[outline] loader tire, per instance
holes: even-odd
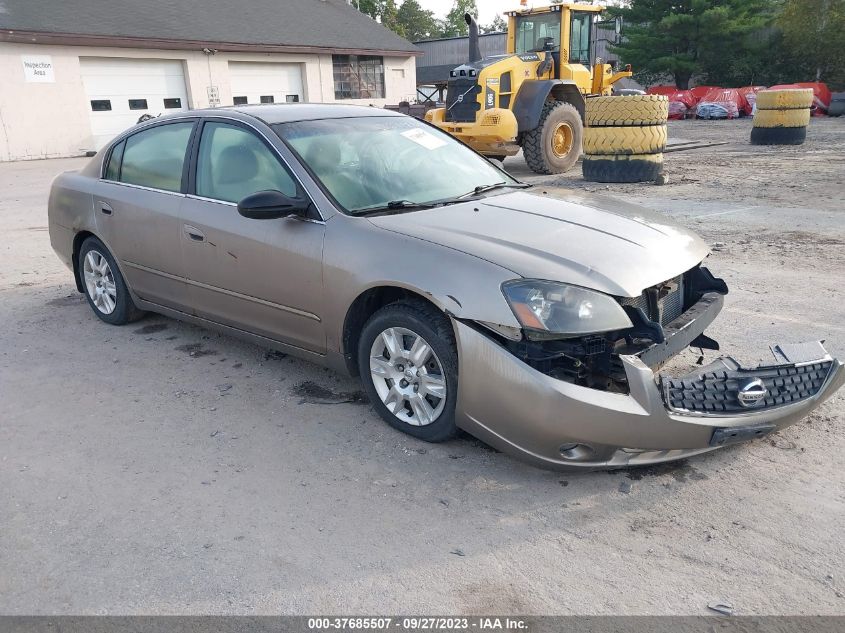
[[[581,154],[583,133],[583,124],[579,113],[573,105],[559,101],[552,101],[545,104],[542,110],[538,126],[524,135],[522,145],[524,157],[530,169],[539,174],[549,174],[564,173],[573,166]]]
[[[664,149],[667,141],[667,125],[652,125],[650,126],[592,127],[585,128],[584,139],[584,153],[590,155],[624,155],[661,153]]]
[[[665,124],[668,118],[668,100],[666,96],[660,95],[631,95],[627,96],[602,96],[589,98],[586,102],[585,122],[588,127],[627,126],[642,126],[661,125]]]
[[[810,109],[805,109],[758,110],[754,116],[753,121],[753,127],[758,128],[778,128],[776,127],[791,128],[806,127],[810,121]]]
[[[806,127],[753,127],[751,131],[750,142],[755,145],[802,145],[806,138]]]
[[[623,183],[648,182],[657,180],[662,173],[663,163],[663,154],[649,154],[645,155],[622,155],[616,156],[594,155],[585,155],[582,162],[582,167],[584,180],[595,182],[610,183]]]
[[[812,89],[784,89],[780,90],[763,90],[756,93],[756,104],[757,110],[805,109],[812,106],[814,98]]]

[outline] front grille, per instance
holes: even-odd
[[[477,100],[477,95],[482,89],[473,78],[463,78],[459,77],[448,82],[446,101],[447,106],[446,120],[452,122],[475,122],[476,114],[480,109],[480,105]]]
[[[831,369],[832,361],[827,360],[799,366],[785,366],[763,367],[751,370],[722,368],[712,371],[705,371],[695,376],[676,378],[661,377],[661,388],[665,404],[672,409],[706,413],[747,412],[792,403],[814,396],[824,383]],[[768,393],[756,406],[748,407],[741,405],[737,396],[740,382],[750,378],[762,379]]]
[[[641,309],[648,318],[663,325],[670,323],[683,314],[683,277],[682,275],[646,290],[640,296],[632,298],[624,298],[620,301],[622,305]],[[654,293],[657,297],[657,310],[650,309],[649,294]]]

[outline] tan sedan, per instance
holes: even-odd
[[[61,174],[53,184],[49,204],[51,242],[100,320],[119,326],[152,311],[211,327],[360,376],[376,411],[393,427],[429,442],[449,439],[460,427],[495,446],[548,467],[608,468],[676,459],[770,433],[800,419],[843,384],[845,371],[818,343],[773,346],[771,363],[748,368],[725,356],[683,377],[666,376],[656,371],[667,359],[689,346],[719,349],[703,332],[719,312],[728,287],[701,265],[708,249],[696,235],[638,207],[519,183],[498,167],[427,123],[379,109],[351,106],[292,104],[197,111],[155,119],[125,131],[80,171]]]

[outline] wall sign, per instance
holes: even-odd
[[[216,107],[220,105],[219,88],[215,85],[209,85],[207,89],[208,98],[210,107]]]
[[[22,55],[21,57],[24,73],[25,81],[28,82],[54,83],[55,81],[53,64],[51,56],[45,55]]]

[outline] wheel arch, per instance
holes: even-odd
[[[583,123],[585,112],[585,99],[574,82],[556,79],[551,80],[532,80],[524,81],[521,86],[514,102],[513,111],[518,123],[518,130],[520,134],[536,129],[539,123],[543,106],[550,97],[554,100],[572,104],[580,114]]]
[[[79,268],[79,255],[82,245],[88,237],[93,237],[100,239],[93,233],[87,230],[83,230],[76,233],[73,240],[72,249],[72,261],[74,278],[78,292],[82,293],[85,291],[83,285]]]
[[[351,303],[344,318],[342,334],[342,353],[346,367],[350,374],[354,376],[359,375],[357,360],[357,350],[361,332],[364,325],[372,315],[385,306],[402,301],[417,301],[427,304],[446,316],[450,316],[447,310],[420,291],[416,289],[395,285],[377,285],[362,291]],[[452,326],[449,318],[450,328]]]

